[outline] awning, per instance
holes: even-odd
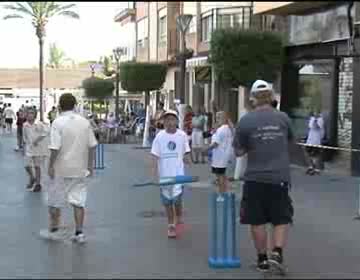
[[[210,66],[209,62],[208,61],[208,57],[206,56],[204,57],[194,57],[186,60],[186,67],[193,67],[206,66]]]
[[[336,4],[343,1],[321,1],[317,2],[313,1],[300,1],[298,2],[267,2],[270,4],[259,4],[265,2],[254,2],[254,14],[271,15],[278,15],[282,16],[291,15],[300,15],[305,13],[310,10]]]

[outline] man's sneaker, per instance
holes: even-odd
[[[269,271],[270,267],[268,260],[264,260],[262,261],[258,261],[257,264],[256,269],[261,272],[265,272]]]
[[[273,252],[270,254],[269,261],[270,265],[276,268],[281,274],[285,274],[286,272],[286,271],[285,267],[283,263],[283,259],[281,255],[277,252]]]
[[[47,229],[42,229],[40,232],[40,237],[41,237],[48,240],[57,241],[61,241],[66,239],[66,232],[64,230],[60,229],[54,232],[51,232]]]
[[[176,238],[176,229],[175,225],[169,225],[168,228],[168,238]]]
[[[40,192],[42,188],[40,184],[36,184],[32,190],[34,192]]]
[[[71,238],[72,241],[78,243],[82,244],[86,242],[86,239],[84,234],[82,232],[81,234],[75,235]]]

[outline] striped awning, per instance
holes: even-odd
[[[206,56],[202,57],[194,57],[186,60],[186,67],[193,67],[206,66],[210,66],[209,62],[208,61],[208,57]]]

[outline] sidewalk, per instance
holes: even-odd
[[[238,250],[242,264],[241,269],[213,270],[207,266],[208,248],[208,198],[211,188],[206,187],[188,188],[185,193],[185,231],[178,240],[168,240],[166,236],[166,221],[156,187],[132,188],[132,184],[148,178],[148,151],[134,150],[132,145],[105,145],[105,170],[98,171],[89,189],[88,208],[85,231],[89,242],[84,246],[68,243],[50,243],[38,238],[39,229],[47,226],[47,217],[46,208],[39,194],[25,192],[26,177],[23,169],[23,160],[19,153],[14,153],[15,137],[0,136],[0,175],[2,179],[0,202],[0,237],[2,241],[2,249],[0,255],[0,278],[56,278],[158,278],[244,278],[263,279],[263,275],[250,268],[255,258],[255,253],[247,227],[238,224],[237,229],[239,239]],[[358,183],[356,178],[327,175],[315,177],[304,176],[302,171],[294,169],[292,194],[295,208],[295,223],[290,232],[289,246],[285,251],[286,260],[289,267],[289,278],[358,278],[360,274],[358,262],[360,258],[360,244],[358,234],[360,222],[351,220],[357,210],[357,191]],[[205,165],[198,165],[191,169],[191,175],[199,175],[202,182],[210,182],[209,168]],[[67,225],[72,223],[72,213],[66,209],[65,216]],[[146,217],[149,212],[153,214]]]

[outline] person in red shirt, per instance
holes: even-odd
[[[191,139],[192,131],[192,119],[194,115],[192,108],[189,104],[186,108],[186,112],[184,118],[184,132],[187,134],[190,148],[192,149],[192,143]],[[191,159],[194,164],[194,161],[192,153],[191,154]]]

